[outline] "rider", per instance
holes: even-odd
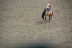
[[[48,12],[51,8],[51,4],[47,4],[47,5],[44,9],[43,14],[42,12],[42,17],[44,20],[45,11],[48,10]]]

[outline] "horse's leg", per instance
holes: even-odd
[[[50,15],[51,17],[52,20],[53,13]]]
[[[45,22],[46,20],[46,14],[45,16]]]
[[[50,20],[50,15],[49,17],[49,22]]]
[[[53,17],[53,13],[52,11],[52,15]]]
[[[51,19],[52,19],[53,13],[52,11]]]
[[[52,15],[51,18],[52,20]]]

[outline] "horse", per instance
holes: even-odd
[[[44,17],[45,15],[45,21],[47,21],[46,18],[46,16],[49,16],[49,21],[52,19],[53,13],[50,9],[50,11],[48,10],[46,10]]]

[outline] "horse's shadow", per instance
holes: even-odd
[[[44,20],[47,22],[52,22],[49,20]]]
[[[51,21],[45,20],[47,21],[43,20],[41,21],[39,21],[35,24],[45,24]]]

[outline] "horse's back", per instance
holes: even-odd
[[[47,10],[45,14],[47,17],[49,15],[49,11]]]
[[[53,13],[50,9],[49,14],[50,15],[52,16]]]
[[[52,16],[53,12],[51,10],[49,11],[47,10],[45,14],[47,16]]]

